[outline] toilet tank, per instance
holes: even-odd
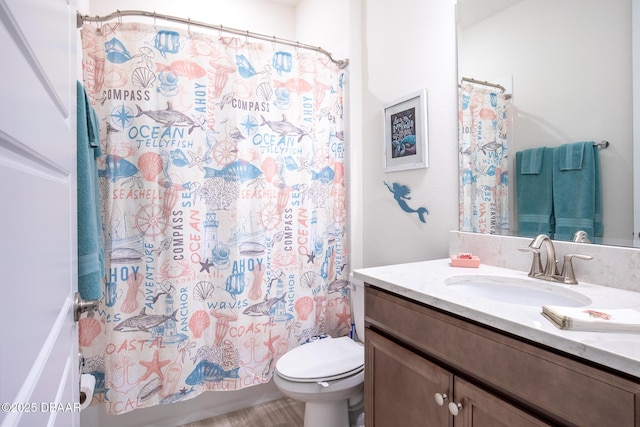
[[[353,319],[352,320],[355,324],[356,332],[358,341],[364,342],[364,307],[365,295],[364,282],[350,274],[349,278],[350,286],[351,303]]]

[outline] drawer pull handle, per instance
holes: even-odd
[[[456,416],[459,414],[463,407],[462,408],[462,404],[454,402],[450,402],[448,405],[449,412],[454,416]]]
[[[447,394],[439,393],[435,393],[434,398],[438,406],[443,406],[445,402],[448,398]]]

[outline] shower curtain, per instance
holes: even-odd
[[[120,23],[82,27],[83,84],[99,117],[103,157],[98,160],[107,270],[99,314],[79,321],[80,346],[86,359],[84,371],[97,377],[95,402],[105,402],[107,412],[115,414],[191,398],[207,390],[234,390],[270,381],[277,359],[288,350],[318,336],[343,336],[351,330],[348,278],[348,253],[343,121],[343,72],[323,54],[243,37],[228,37],[140,23]]]
[[[507,146],[509,101],[502,92],[494,88],[480,87],[465,82],[459,89],[459,115],[458,119],[459,129],[459,226],[461,231],[466,231],[493,234],[507,233],[509,228],[508,203],[508,151]]]

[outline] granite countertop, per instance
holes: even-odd
[[[451,276],[463,276],[485,275],[511,277],[539,282],[541,288],[562,292],[569,291],[578,292],[592,301],[584,307],[596,310],[622,308],[630,308],[640,311],[640,293],[582,282],[577,285],[565,285],[529,278],[525,272],[482,264],[477,268],[452,267],[449,259],[435,260],[359,269],[352,272],[355,278],[393,293],[471,320],[539,343],[636,377],[640,379],[640,333],[621,333],[574,331],[561,330],[543,316],[540,305],[526,305],[503,302],[470,296],[446,284],[445,280]]]

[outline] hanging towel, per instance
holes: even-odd
[[[602,205],[601,182],[599,155],[599,150],[597,145],[592,147],[594,159],[595,187],[594,189],[595,193],[595,204],[594,227],[594,242],[601,243],[601,239],[603,236],[603,226]]]
[[[96,113],[92,107],[81,83],[77,81],[77,220],[78,242],[78,291],[83,299],[100,299],[102,295],[102,280],[105,275],[105,268],[104,251],[102,243],[102,226],[98,184],[98,176],[96,158],[102,155],[100,146],[99,129]]]
[[[554,238],[560,240],[571,240],[577,231],[584,230],[590,238],[601,237],[603,232],[602,221],[600,179],[600,171],[597,146],[592,142],[578,142],[569,144],[564,144],[554,149],[553,189],[554,209],[556,222]]]
[[[516,152],[516,199],[518,215],[518,232],[520,236],[531,237],[541,234],[550,234],[553,229],[553,209],[552,176],[553,153],[551,148],[543,147]]]

